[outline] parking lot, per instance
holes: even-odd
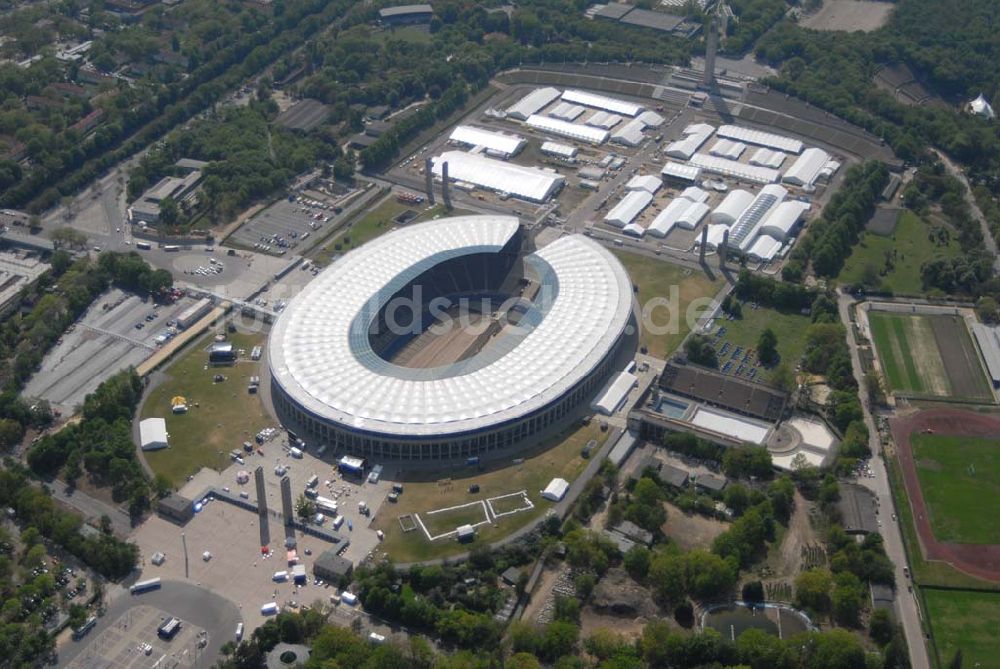
[[[98,667],[110,669],[150,669],[159,665],[191,667],[196,666],[203,655],[203,649],[207,643],[205,630],[187,621],[183,622],[179,631],[170,641],[158,637],[157,628],[172,615],[155,607],[142,605],[131,608],[121,614],[113,624],[88,641],[87,648],[65,666],[74,669],[94,669]]]
[[[158,305],[117,289],[113,289],[94,302],[77,324],[70,328],[43,360],[40,368],[29,381],[24,390],[23,396],[48,400],[53,408],[68,414],[105,380],[119,371],[139,364],[156,350],[158,337],[167,333],[179,314],[195,301],[184,296],[171,305]]]
[[[328,202],[306,196],[297,196],[295,201],[279,200],[257,214],[243,225],[229,237],[228,242],[260,252],[282,256],[301,252],[300,248],[311,236],[324,234],[331,226],[336,224],[341,207]]]
[[[285,606],[292,602],[312,605],[317,599],[327,602],[336,589],[328,584],[317,584],[312,574],[313,560],[333,546],[319,538],[295,532],[299,563],[306,566],[309,581],[303,586],[273,580],[274,572],[290,570],[283,545],[286,531],[281,518],[280,476],[274,472],[280,466],[291,480],[293,505],[303,492],[310,477],[315,474],[320,480],[317,490],[321,496],[338,501],[338,513],[346,518],[339,531],[351,541],[344,557],[357,564],[378,547],[379,539],[369,525],[391,488],[391,483],[384,481],[374,484],[343,480],[330,464],[305,451],[301,459],[289,457],[285,451],[286,440],[283,436],[260,447],[264,454],[245,455],[245,465],[235,463],[221,473],[203,468],[179,492],[186,497],[197,500],[210,486],[228,488],[233,492],[245,492],[251,502],[257,501],[253,476],[243,486],[237,482],[237,475],[242,469],[251,473],[259,466],[264,467],[269,517],[270,555],[262,555],[257,514],[218,500],[209,502],[184,528],[157,516],[150,517],[130,537],[141,548],[142,560],[140,580],[157,576],[211,585],[213,590],[238,605],[250,631],[264,621],[260,606],[270,602]],[[164,552],[167,560],[160,566],[151,565],[150,559],[155,552]],[[367,517],[359,512],[358,502],[364,500],[372,511]],[[184,541],[186,541],[188,560],[185,568]],[[331,521],[327,516],[323,523],[328,527]],[[206,550],[211,558],[204,560]]]

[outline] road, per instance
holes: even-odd
[[[85,519],[96,518],[106,515],[111,519],[112,531],[119,538],[127,538],[132,530],[130,516],[119,507],[93,497],[77,489],[69,491],[67,484],[57,479],[48,486],[53,498],[79,511]]]
[[[994,270],[1000,273],[1000,258],[996,241],[993,237],[990,227],[973,196],[970,185],[964,173],[948,156],[938,149],[931,149],[939,157],[949,174],[959,180],[964,186],[963,195],[973,217],[979,224],[981,228],[985,246],[994,259]]]
[[[909,565],[898,523],[884,518],[885,512],[880,514],[885,522],[881,522],[881,533],[887,555],[894,564],[897,587],[895,605],[895,614],[903,629],[910,655],[911,664],[914,669],[925,669],[931,666],[925,642],[916,595],[905,587],[910,581],[902,570]],[[871,458],[871,468],[875,478],[860,478],[859,483],[868,488],[876,495],[879,509],[886,510],[895,509],[887,470],[876,424],[870,410],[871,406],[854,331],[851,325],[849,310],[854,300],[849,295],[838,293],[838,306],[840,317],[847,330],[853,372],[858,385],[858,392],[864,411],[864,419],[869,432],[869,446],[873,454],[881,456]]]

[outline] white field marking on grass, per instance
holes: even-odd
[[[526,490],[520,491],[499,496],[487,498],[486,503],[492,516],[496,519],[501,517],[515,514],[519,512],[530,510],[534,508],[534,506],[527,494]],[[501,513],[496,512],[492,505],[494,501],[504,499],[519,495],[521,496],[525,506]]]
[[[471,525],[473,528],[492,522],[489,509],[484,501],[480,500],[464,504],[438,509],[432,511],[426,512],[427,516],[453,511],[473,506],[480,505],[486,519]],[[427,529],[418,513],[413,513],[414,516],[428,540],[433,541],[451,536],[457,533],[457,529],[437,535],[432,536]]]

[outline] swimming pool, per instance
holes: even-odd
[[[672,398],[663,397],[658,400],[654,410],[659,413],[667,417],[675,419],[679,419],[683,417],[689,408],[689,404]]]

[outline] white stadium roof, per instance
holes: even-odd
[[[571,89],[562,92],[562,99],[569,102],[599,109],[630,117],[635,117],[645,109],[642,105],[606,96],[595,94],[580,90]]]
[[[578,152],[578,149],[572,146],[555,142],[547,141],[542,143],[540,149],[542,153],[553,155],[564,158],[572,158],[576,156]]]
[[[622,121],[622,117],[616,114],[612,114],[604,111],[598,111],[583,122],[588,125],[605,129],[610,129]]]
[[[594,144],[601,144],[607,140],[609,133],[605,130],[588,126],[575,124],[557,119],[535,114],[526,119],[526,124],[541,131],[572,138]]]
[[[467,125],[460,125],[455,127],[450,136],[450,140],[462,144],[474,147],[481,146],[492,152],[507,156],[513,156],[522,149],[526,141],[522,136],[510,135]]]
[[[644,190],[650,193],[656,193],[662,185],[661,179],[654,175],[635,175],[626,185],[626,190]]]
[[[779,150],[794,154],[800,154],[804,147],[803,142],[784,136],[734,125],[723,125],[718,128],[717,132],[718,136],[751,144]]]
[[[731,225],[750,204],[754,199],[754,195],[748,191],[741,189],[731,190],[713,212],[711,217],[713,222],[727,225]]]
[[[627,193],[617,205],[606,215],[604,220],[609,224],[619,227],[623,227],[631,222],[652,202],[653,198],[652,194],[644,190],[635,190]]]
[[[555,100],[559,98],[560,92],[557,88],[547,87],[534,90],[526,95],[511,107],[507,109],[507,114],[515,119],[525,120]]]
[[[749,164],[776,169],[781,167],[787,157],[786,153],[762,147],[756,150],[749,159]]]
[[[530,167],[526,167],[460,151],[448,151],[437,157],[432,158],[433,163],[432,172],[437,177],[441,177],[443,162],[449,163],[449,179],[465,182],[498,192],[505,192],[524,199],[543,203],[564,181],[564,177],[557,173]]]
[[[561,102],[548,112],[549,116],[567,121],[574,121],[585,112],[585,108],[579,105],[575,105],[565,102]]]
[[[707,171],[727,176],[763,184],[773,183],[779,181],[780,173],[776,170],[747,164],[714,156],[704,153],[696,153],[690,159],[690,163]]]
[[[818,148],[809,148],[804,151],[784,174],[782,181],[800,186],[805,186],[813,184],[830,158],[829,154]]]
[[[559,286],[553,297],[535,307],[540,316],[536,326],[504,355],[482,361],[483,354],[443,367],[420,369],[400,367],[380,358],[371,347],[368,327],[391,296],[429,269],[449,259],[502,250],[519,230],[517,218],[504,216],[464,216],[437,220],[391,231],[338,259],[300,292],[278,318],[268,344],[272,376],[289,397],[314,416],[360,430],[403,436],[454,435],[482,430],[523,417],[550,404],[591,374],[624,332],[632,311],[632,284],[623,267],[608,250],[580,235],[563,236],[525,259],[539,273],[542,286]]]
[[[804,213],[810,208],[810,204],[795,200],[786,200],[773,209],[760,226],[760,234],[767,235],[783,242],[787,239]]]

